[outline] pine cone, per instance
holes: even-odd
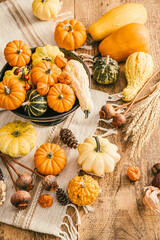
[[[67,145],[68,147],[76,149],[78,145],[78,142],[71,130],[70,130],[66,128],[62,129],[61,128],[60,135],[61,139],[63,143]]]
[[[4,180],[2,170],[0,168],[0,180]]]
[[[67,194],[63,189],[59,188],[58,188],[56,192],[56,196],[57,200],[60,204],[64,206],[68,204],[69,203],[69,199]]]

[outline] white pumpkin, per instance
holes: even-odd
[[[118,161],[120,160],[120,156],[117,152],[118,148],[115,144],[110,143],[108,139],[100,137],[101,136],[97,136],[94,138],[86,138],[83,143],[79,144],[78,147],[79,156],[78,158],[78,162],[82,167],[83,170],[87,172],[93,173],[99,176],[103,175],[104,173],[108,173],[114,171],[115,166]]]

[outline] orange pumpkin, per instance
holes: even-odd
[[[137,52],[148,52],[149,50],[149,32],[147,28],[142,24],[136,23],[133,23],[126,25],[123,27],[114,32],[103,40],[100,44],[99,46],[99,50],[101,54],[103,57],[108,55],[115,60],[119,62],[121,61],[125,61],[132,53]]]
[[[61,55],[57,55],[55,58],[55,64],[60,68],[62,68],[66,66],[68,60],[64,57]]]
[[[61,69],[54,64],[50,63],[52,62],[42,61],[44,62],[39,62],[39,63],[35,65],[31,71],[31,78],[34,85],[36,86],[38,82],[42,82],[51,86],[58,82],[57,78],[61,73]]]
[[[37,92],[42,96],[47,95],[48,92],[50,88],[49,84],[44,83],[42,82],[38,82],[37,87]]]
[[[47,101],[50,108],[51,108],[55,111],[61,113],[69,111],[73,106],[75,102],[75,96],[74,92],[70,86],[65,84],[57,83],[59,84],[56,84],[52,87],[50,89],[47,97]]]
[[[58,81],[63,84],[70,84],[72,81],[72,77],[67,71],[63,71],[58,78]]]
[[[19,108],[24,101],[25,101],[26,91],[24,87],[24,84],[19,81],[20,80],[15,79],[11,78],[13,79],[5,79],[1,82],[0,83],[0,107],[9,110],[13,110]]]
[[[44,175],[56,175],[60,173],[64,168],[66,164],[66,160],[67,160],[64,150],[58,145],[52,143],[48,143],[40,146],[36,151],[34,157],[35,166],[38,171],[39,172]]]
[[[10,42],[5,46],[4,53],[6,61],[8,62],[10,66],[17,66],[19,67],[24,66],[30,62],[31,55],[32,53],[28,45],[29,44],[27,44],[20,40],[15,40]]]
[[[59,23],[56,27],[54,37],[55,35],[55,39],[59,47],[63,48],[67,50],[73,50],[78,48],[84,44],[87,38],[87,32],[85,27],[83,23],[76,20],[76,19],[72,19],[70,20],[66,20],[62,22]]]

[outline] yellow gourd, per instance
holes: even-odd
[[[36,131],[31,124],[27,122],[18,121],[14,121],[12,122],[7,124],[3,126],[0,130],[0,151],[3,153],[8,155],[12,157],[19,157],[27,155],[33,148],[35,146],[37,137],[37,133]]]
[[[86,138],[83,143],[79,144],[78,147],[79,156],[78,158],[78,162],[82,167],[84,171],[93,173],[99,176],[103,175],[104,173],[108,173],[114,171],[115,166],[118,161],[120,160],[120,156],[117,152],[118,149],[116,145],[110,143],[108,139],[100,137],[101,136],[97,136],[94,138]]]
[[[142,52],[138,52],[131,54],[128,58],[126,62],[125,69],[125,74],[127,81],[127,86],[123,91],[123,100],[126,101],[130,101],[135,97],[138,92],[142,87],[146,81],[150,78],[153,73],[154,65],[152,58],[149,54]]]
[[[127,3],[113,9],[109,11],[104,15],[97,21],[89,27],[88,31],[92,37],[95,41],[99,41],[102,40],[115,31],[124,26],[131,23],[139,23],[144,24],[147,20],[147,12],[145,8],[142,4],[134,3]]]
[[[34,0],[32,4],[33,14],[41,20],[48,20],[52,18],[56,17],[56,16],[59,12],[61,9],[61,4],[59,0]]]
[[[72,60],[68,61],[64,69],[64,70],[70,74],[72,79],[70,85],[74,91],[78,99],[82,110],[85,114],[85,117],[88,118],[89,113],[92,111],[94,106],[92,101],[91,94],[89,88],[89,79],[87,74],[83,66],[79,61],[75,60]]]
[[[100,191],[99,183],[90,176],[86,175],[83,176],[77,176],[75,177],[69,182],[68,187],[68,194],[71,201],[73,203],[79,206],[88,205],[95,201]]]

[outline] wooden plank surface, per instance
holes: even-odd
[[[140,158],[131,162],[129,159],[129,154],[124,143],[122,143],[122,138],[120,134],[115,137],[110,137],[110,140],[118,145],[120,153],[122,157],[120,162],[118,163],[114,172],[106,175],[103,179],[97,179],[102,189],[102,193],[94,204],[93,204],[95,211],[87,215],[82,211],[80,209],[82,224],[79,228],[79,240],[112,240],[116,239],[133,240],[149,240],[160,239],[160,216],[157,214],[146,210],[142,203],[143,193],[142,188],[145,186],[150,185],[153,176],[150,170],[154,163],[159,161],[160,151],[159,145],[160,141],[160,129],[158,128],[154,132],[149,142],[144,147]],[[63,10],[65,11],[70,9],[74,14],[75,18],[82,21],[87,27],[112,8],[127,2],[135,2],[144,4],[148,12],[148,20],[146,26],[150,29],[151,45],[151,52],[155,65],[155,69],[158,69],[160,62],[160,0],[86,0],[65,0],[64,3]],[[54,237],[38,233],[23,230],[10,226],[4,224],[0,224],[0,240],[5,240],[44,239],[55,239]],[[113,86],[101,86],[93,82],[92,83],[92,88],[98,89],[107,92],[112,93],[121,91],[126,84],[123,71],[124,67],[121,63],[121,73],[119,81]],[[127,168],[133,163],[139,167],[141,171],[141,179],[135,183],[130,182],[126,175]],[[94,47],[93,53],[97,53],[97,44]]]

